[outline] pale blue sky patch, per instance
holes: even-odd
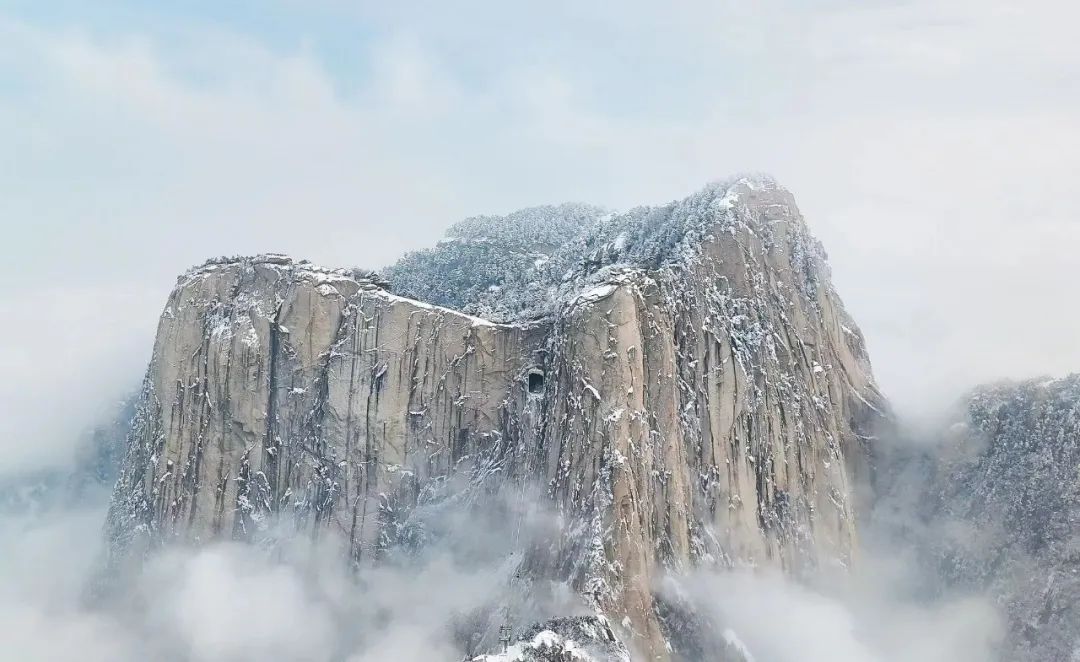
[[[581,201],[617,208],[668,201],[739,171],[769,171],[792,190],[830,255],[838,289],[868,338],[877,376],[901,409],[929,410],[975,380],[1080,369],[1080,314],[1051,286],[1075,279],[1080,202],[1074,191],[1080,159],[1080,49],[1072,33],[1080,8],[1061,0],[910,0],[906,1],[603,3],[420,2],[7,2],[0,7],[0,209],[5,251],[0,267],[0,306],[9,317],[78,332],[64,335],[65,352],[53,351],[57,336],[7,325],[0,340],[0,370],[12,376],[0,389],[0,445],[42,438],[40,460],[62,451],[84,419],[72,415],[70,428],[35,432],[34,404],[60,391],[73,411],[132,385],[146,363],[157,314],[178,272],[213,255],[282,251],[334,265],[382,266],[406,250],[434,243],[445,226],[468,215],[505,212],[535,204]]]

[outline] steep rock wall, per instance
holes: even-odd
[[[539,438],[553,500],[581,529],[563,551],[579,589],[624,623],[652,659],[663,659],[669,642],[657,615],[655,592],[664,572],[706,565],[773,565],[798,575],[822,563],[850,563],[856,542],[852,483],[856,474],[866,471],[866,443],[882,400],[872,380],[862,339],[832,290],[824,261],[806,253],[816,250],[790,195],[781,189],[756,190],[746,187],[723,201],[736,209],[705,238],[697,255],[681,269],[624,271],[572,303],[553,329],[550,372],[554,380]]]
[[[283,518],[313,536],[328,531],[346,540],[353,561],[374,560],[389,546],[422,544],[424,532],[409,522],[412,507],[480,483],[540,483],[564,527],[559,536],[523,557],[522,573],[567,581],[596,609],[606,614],[644,659],[678,658],[680,649],[656,592],[665,573],[701,566],[772,565],[797,574],[822,563],[849,563],[856,539],[851,480],[865,465],[865,437],[880,404],[861,337],[829,283],[824,254],[809,234],[790,194],[770,182],[743,180],[631,220],[641,227],[666,227],[663,214],[677,215],[688,229],[663,263],[609,265],[589,277],[589,259],[618,250],[623,238],[601,247],[576,269],[582,284],[546,317],[530,323],[496,324],[389,294],[369,277],[269,256],[208,264],[182,277],[166,306],[110,517],[110,533],[117,558],[129,556],[133,545],[221,538],[270,539]]]
[[[173,537],[194,540],[222,537],[249,538],[268,533],[269,516],[288,511],[299,528],[329,526],[348,535],[354,557],[376,553],[383,534],[430,480],[473,470],[477,448],[499,445],[503,401],[518,380],[536,342],[525,328],[502,326],[395,297],[364,278],[273,257],[206,265],[181,278],[163,314],[128,455],[117,489],[110,521],[119,547],[135,532],[154,542]]]

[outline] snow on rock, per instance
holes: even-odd
[[[595,658],[582,651],[576,642],[568,640],[549,630],[544,630],[536,635],[533,639],[527,642],[520,642],[508,648],[506,652],[492,655],[484,655],[474,658],[474,662],[507,662],[554,661],[562,662],[562,660],[588,662],[596,662]]]
[[[732,629],[728,628],[723,631],[722,636],[725,643],[732,652],[741,658],[740,662],[755,662],[755,659],[748,648]]]
[[[918,450],[913,456],[891,461],[892,475],[882,476],[879,499],[907,499],[914,492],[920,519],[929,523],[916,547],[926,567],[938,569],[932,589],[989,594],[1005,613],[1006,627],[1001,659],[1019,662],[1068,659],[1080,645],[1080,397],[1080,374],[1058,379],[1042,378],[980,386],[967,397],[954,420],[944,423],[941,443],[929,452]],[[898,535],[909,538],[913,531],[906,526]]]
[[[276,255],[214,260],[181,276],[165,307],[109,516],[110,548],[117,561],[143,544],[228,538],[259,541],[273,537],[272,523],[285,518],[313,535],[326,528],[345,537],[346,554],[359,567],[431,539],[414,514],[442,502],[462,508],[502,485],[536,484],[561,529],[541,551],[532,546],[521,576],[569,584],[589,608],[610,617],[625,640],[651,660],[681,659],[668,619],[661,618],[655,583],[665,572],[698,566],[773,565],[797,574],[850,558],[856,535],[851,483],[868,465],[866,441],[883,408],[860,334],[831,287],[823,250],[809,232],[790,194],[768,178],[743,178],[709,186],[684,200],[612,214],[577,204],[466,220],[437,248],[412,254],[384,272],[390,282],[369,271],[328,269]],[[555,629],[570,656],[583,639]],[[525,651],[540,631],[521,638]]]
[[[533,627],[522,640],[508,647],[505,652],[482,655],[473,658],[473,662],[630,662],[631,658],[627,649],[618,639],[605,619],[601,617],[578,617],[555,619]]]
[[[556,313],[577,298],[588,300],[609,296],[613,291],[610,283],[621,271],[685,264],[696,257],[703,242],[717,232],[772,236],[772,231],[746,207],[749,200],[783,190],[768,176],[746,176],[710,185],[689,198],[656,207],[639,207],[616,215],[585,204],[530,208],[502,217],[485,216],[468,219],[448,229],[448,239],[431,249],[413,252],[384,270],[395,292],[411,298],[422,300],[500,321],[531,319]],[[824,254],[818,243],[801,232],[794,250],[800,271],[811,275],[824,261]],[[782,215],[792,205],[786,200],[775,204]]]

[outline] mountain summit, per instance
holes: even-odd
[[[393,562],[453,536],[452,513],[465,513],[497,542],[469,548],[513,566],[513,592],[529,597],[546,582],[571,587],[578,605],[604,625],[584,628],[620,639],[605,649],[635,651],[648,660],[689,659],[710,640],[685,603],[662,587],[666,576],[700,567],[772,566],[793,574],[851,561],[856,544],[853,478],[867,469],[866,438],[884,406],[872,377],[863,339],[831,285],[824,252],[809,232],[790,193],[767,178],[745,178],[710,186],[683,201],[616,214],[577,205],[531,209],[502,219],[486,217],[464,221],[436,248],[411,254],[383,273],[326,269],[277,255],[212,261],[181,276],[163,311],[108,523],[114,561],[169,541],[199,542],[225,538],[273,544],[284,525],[295,535],[334,540],[355,569]],[[492,652],[501,634],[489,617],[462,638],[463,655]],[[516,638],[530,644],[540,618],[507,610]]]

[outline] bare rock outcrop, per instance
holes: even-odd
[[[664,573],[702,566],[772,565],[797,574],[823,564],[850,564],[856,548],[853,479],[867,468],[866,437],[882,407],[861,335],[832,288],[822,248],[810,235],[789,193],[768,179],[744,179],[709,187],[685,201],[604,217],[563,251],[549,246],[514,277],[542,297],[502,309],[499,323],[392,294],[370,273],[325,269],[275,255],[211,262],[181,277],[164,310],[109,522],[115,557],[172,540],[195,542],[224,538],[266,540],[282,518],[309,536],[340,536],[353,563],[375,562],[395,546],[423,544],[424,532],[409,516],[419,504],[490,490],[492,485],[538,485],[562,527],[550,544],[521,550],[521,573],[568,582],[644,660],[679,658],[656,588]],[[469,292],[498,292],[473,279]]]

